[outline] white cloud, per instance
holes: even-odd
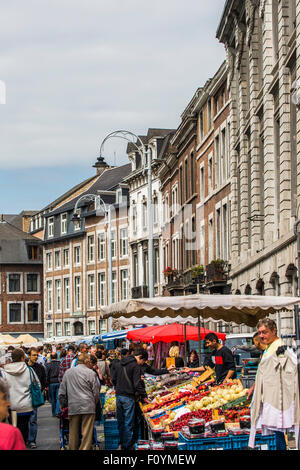
[[[6,105],[0,105],[0,168],[60,165],[68,163],[91,164],[95,161],[101,140],[111,131],[122,128],[138,133],[145,133],[148,127],[177,127],[180,121],[180,115],[198,87],[214,74],[225,57],[223,46],[218,43],[215,34],[224,4],[219,0],[204,1],[194,0],[167,0],[161,1],[125,0],[50,0],[16,0],[1,7],[0,28],[0,79],[5,82],[7,91]],[[124,145],[114,142],[108,146],[109,159],[116,150],[123,159]]]

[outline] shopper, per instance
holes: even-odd
[[[211,351],[210,356],[206,357],[205,361],[203,366],[192,368],[186,367],[181,370],[184,372],[204,372],[207,366],[215,369],[216,379],[217,383],[225,382],[232,379],[236,377],[236,369],[233,355],[230,349],[223,345],[219,343],[218,336],[214,333],[209,333],[204,338],[207,349],[208,347]]]
[[[46,366],[47,362],[46,355],[44,354],[44,350],[42,346],[41,346],[37,348],[38,354],[38,356],[37,363],[42,365],[45,366]]]
[[[78,358],[77,366],[69,369],[65,373],[59,389],[58,398],[62,408],[68,406],[69,426],[69,450],[91,450],[96,408],[96,405],[100,398],[100,387],[95,373],[92,369],[92,365],[90,355],[86,354],[81,354]],[[81,432],[81,442],[79,446],[79,436]]]
[[[28,356],[27,365],[33,369],[39,379],[42,393],[46,386],[46,372],[45,367],[37,362],[39,353],[37,348],[33,347],[28,350]],[[34,408],[32,413],[30,417],[29,426],[28,443],[29,449],[36,449],[37,447],[36,442],[38,430],[38,418],[37,416],[38,412],[38,408]]]
[[[189,359],[187,365],[189,368],[193,369],[200,366],[199,362],[199,358],[197,353],[196,350],[192,350],[190,354]]]
[[[24,352],[21,348],[17,348],[12,351],[12,363],[6,364],[1,372],[4,379],[6,379],[10,387],[10,398],[12,414],[16,413],[17,421],[17,426],[21,431],[25,444],[28,440],[29,424],[30,417],[33,411],[31,393],[30,389],[31,383],[31,379],[29,369],[25,362],[26,357]],[[33,369],[32,374],[40,386],[39,379]]]
[[[76,356],[73,360],[71,366],[71,367],[75,367],[77,364],[78,359],[79,355],[88,353],[88,347],[86,343],[80,343],[78,347],[78,350]]]
[[[286,443],[283,431],[288,431],[295,427],[299,427],[300,417],[297,360],[292,353],[286,350],[282,341],[277,335],[277,326],[275,322],[269,318],[264,318],[258,322],[257,328],[262,346],[266,346],[259,365],[254,386],[254,391],[251,408],[251,432],[249,442],[250,447],[254,447],[254,439],[257,425],[260,421],[263,432],[273,431],[276,435],[278,450],[286,450]]]
[[[21,433],[19,429],[7,423],[2,422],[9,417],[9,409],[10,405],[9,396],[9,387],[8,382],[1,378],[0,379],[0,450],[27,450]]]
[[[75,358],[75,348],[73,345],[69,345],[68,349],[67,350],[67,356],[63,358],[60,362],[59,375],[59,382],[61,383],[63,379],[63,377],[66,371],[70,368],[72,363]]]
[[[112,380],[115,387],[116,396],[117,416],[121,449],[126,451],[132,449],[134,442],[134,432],[135,415],[136,401],[138,400],[145,403],[149,403],[144,383],[141,378],[141,370],[140,366],[144,364],[148,357],[147,351],[141,348],[135,351],[134,355],[124,356],[116,367]]]
[[[51,362],[46,365],[46,384],[49,389],[49,395],[51,403],[52,411],[52,417],[58,416],[60,411],[59,407],[58,396],[59,384],[60,386],[59,379],[60,361],[58,360],[57,353],[51,353]]]
[[[182,357],[180,357],[179,347],[175,345],[176,346],[172,346],[169,351],[169,357],[171,358],[175,358],[175,368],[179,368],[184,367],[184,362]],[[166,368],[166,359],[164,359],[162,364],[162,368]]]
[[[97,362],[99,370],[100,373],[102,377],[101,384],[102,385],[112,386],[111,378],[110,374],[109,365],[107,361],[106,360],[106,356],[102,350],[98,349],[96,351]]]

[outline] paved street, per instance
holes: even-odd
[[[52,417],[51,410],[51,406],[47,401],[46,404],[38,409],[38,425],[37,448],[39,450],[59,450],[60,448],[59,419]],[[103,435],[103,426],[97,428],[97,433],[98,439],[101,446],[101,435]],[[102,444],[104,441],[102,437]]]

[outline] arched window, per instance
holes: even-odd
[[[83,323],[78,321],[74,323],[74,335],[77,336],[83,335]]]
[[[260,278],[257,282],[256,287],[257,295],[265,295],[264,285],[264,281]]]
[[[250,285],[248,284],[245,289],[245,295],[250,295],[252,294],[252,290]]]

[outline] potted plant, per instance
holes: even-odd
[[[199,265],[191,268],[191,274],[193,279],[195,279],[202,278],[204,275],[204,267],[203,265]]]
[[[169,266],[170,267],[165,268],[163,271],[164,276],[166,277],[170,277],[176,274],[177,272],[177,270],[176,269]]]
[[[225,261],[221,259],[216,259],[211,261],[209,265],[207,267],[207,278],[208,280],[217,281],[224,280],[224,271]]]

